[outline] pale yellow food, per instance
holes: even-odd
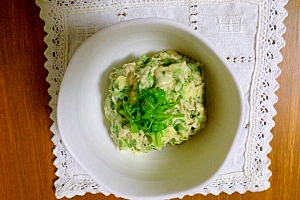
[[[172,50],[157,53],[151,57],[144,55],[138,61],[126,64],[119,69],[115,69],[110,75],[110,79],[109,94],[105,103],[105,114],[111,123],[110,134],[120,150],[129,149],[140,152],[147,152],[152,149],[160,149],[168,145],[173,145],[180,144],[187,140],[205,126],[206,118],[204,87],[204,79],[203,64],[189,59]]]

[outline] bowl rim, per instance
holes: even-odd
[[[217,48],[206,38],[188,26],[179,22],[170,19],[151,17],[149,18],[144,18],[132,19],[114,24],[100,30],[91,36],[79,46],[70,60],[65,72],[63,76],[68,76],[68,69],[76,55],[80,54],[81,49],[85,48],[86,44],[93,39],[104,32],[110,32],[117,29],[128,26],[134,26],[142,24],[156,24],[165,25],[173,28],[180,29],[187,32],[201,41],[210,49],[215,53],[225,67],[226,67],[230,74],[238,91],[238,95],[240,99],[240,113],[239,124],[236,133],[229,150],[227,155],[224,161],[214,175],[205,181],[202,185],[206,184],[210,182],[218,175],[219,175],[229,157],[233,155],[235,147],[238,141],[238,134],[241,132],[243,119],[245,114],[244,100],[244,96],[236,74],[223,57]],[[195,195],[199,186],[182,191],[174,193],[170,193],[162,195],[148,197],[142,196],[129,196],[118,191],[106,185],[104,181],[94,181],[99,183],[101,187],[105,188],[109,192],[117,197],[132,199],[156,199],[158,198],[163,199],[178,198],[182,198],[187,195]],[[64,145],[70,154],[82,169],[92,178],[92,174],[88,168],[84,165],[82,163],[76,154],[74,153],[66,140],[63,132],[59,132]],[[61,130],[62,125],[60,122],[60,112],[62,112],[62,107],[60,91],[64,90],[64,80],[63,78],[60,88],[58,96],[57,105],[57,118],[58,130]]]

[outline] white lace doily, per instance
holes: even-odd
[[[55,182],[56,198],[71,197],[78,195],[83,195],[87,192],[109,194],[111,193],[93,181],[77,164],[62,144],[60,134],[57,127],[56,109],[59,90],[62,79],[69,60],[81,43],[98,30],[121,21],[137,18],[155,17],[172,19],[187,25],[207,38],[217,47],[228,61],[238,76],[245,96],[246,116],[244,120],[244,128],[240,136],[239,146],[234,155],[228,162],[221,175],[202,190],[196,193],[205,195],[211,193],[216,195],[223,191],[229,194],[234,192],[259,191],[265,190],[270,187],[269,178],[271,174],[269,169],[270,161],[267,155],[271,150],[269,143],[272,138],[271,129],[274,125],[273,117],[276,113],[274,106],[277,100],[275,93],[279,86],[276,79],[281,72],[277,64],[283,60],[279,50],[286,44],[282,37],[285,31],[283,20],[288,15],[284,7],[288,0],[125,0],[121,1],[113,0],[36,0],[37,5],[41,8],[40,16],[45,22],[45,30],[47,34],[45,41],[48,47],[45,53],[47,60],[45,66],[49,72],[47,79],[50,85],[48,92],[51,96],[50,106],[53,110],[50,117],[54,121],[51,130],[54,134],[53,141],[55,146],[54,153],[56,157],[54,163],[57,168],[56,174],[58,178]]]

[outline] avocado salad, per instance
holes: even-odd
[[[157,53],[151,57],[144,55],[140,57],[137,61],[125,64],[120,68],[114,68],[109,77],[110,80],[109,93],[106,99],[104,109],[106,117],[111,122],[110,135],[120,150],[132,149],[135,152],[148,152],[153,149],[159,150],[168,145],[177,145],[187,140],[205,126],[206,118],[206,114],[204,94],[204,78],[203,63],[199,61],[195,61],[186,57],[173,50],[168,50]]]

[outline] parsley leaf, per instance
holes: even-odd
[[[148,135],[152,138],[153,143],[158,147],[161,145],[161,132],[166,129],[169,125],[170,119],[184,117],[184,114],[169,114],[168,111],[174,108],[175,105],[179,103],[179,100],[172,102],[167,98],[166,93],[163,89],[155,88],[150,89],[144,89],[140,90],[135,98],[135,101],[130,101],[130,98],[124,98],[122,103],[117,110],[122,115],[127,118],[130,124],[130,130],[132,133],[136,133],[142,130]]]

